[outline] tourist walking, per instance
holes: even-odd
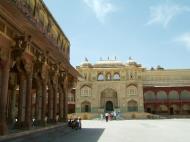
[[[108,120],[109,114],[107,113],[105,113],[106,122],[108,122]]]

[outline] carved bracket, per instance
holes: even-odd
[[[14,38],[16,45],[15,43],[15,47],[14,45],[12,51],[11,56],[13,60],[16,60],[18,58],[22,57],[22,55],[27,47],[30,46],[31,38],[30,34],[27,38],[25,35],[22,35],[18,36],[18,35]]]

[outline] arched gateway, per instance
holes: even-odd
[[[105,108],[104,109],[105,112],[109,112],[114,111],[114,109],[118,107],[118,102],[117,93],[114,89],[108,88],[106,89],[101,92],[101,108]]]

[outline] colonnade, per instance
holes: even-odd
[[[37,52],[32,56],[26,52],[27,46],[30,46],[30,36],[21,35],[14,38],[15,42],[14,46],[9,45],[9,47],[5,47],[0,46],[0,111],[0,135],[6,134],[8,131],[8,127],[14,128],[29,129],[33,126],[43,126],[49,123],[55,123],[58,121],[67,121],[67,96],[68,92],[72,89],[74,78],[67,70],[68,70],[61,62],[57,62],[49,59],[49,53]]]

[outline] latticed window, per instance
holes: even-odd
[[[81,88],[81,96],[91,96],[91,88],[87,86],[85,86]]]
[[[129,86],[127,89],[127,95],[137,95],[137,88],[134,86]]]

